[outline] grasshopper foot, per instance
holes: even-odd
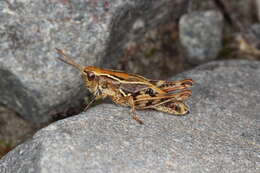
[[[138,122],[140,124],[144,124],[144,121],[140,119],[137,115],[133,115],[132,118]]]

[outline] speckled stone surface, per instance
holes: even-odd
[[[189,115],[180,117],[154,111],[137,111],[146,124],[140,125],[129,116],[129,109],[111,104],[104,104],[91,108],[85,113],[52,124],[36,133],[32,139],[17,147],[0,160],[0,172],[9,173],[13,172],[28,173],[55,173],[59,172],[68,173],[94,172],[105,173],[109,172],[144,173],[173,172],[180,173],[200,172],[217,173],[221,172],[238,173],[256,173],[260,171],[260,136],[259,126],[260,122],[259,108],[260,96],[260,63],[255,61],[222,61],[209,63],[173,78],[173,80],[190,77],[197,81],[193,88],[194,94],[188,102],[192,110]]]
[[[180,15],[180,5],[184,1],[178,0],[149,1],[125,0],[98,1],[92,0],[60,0],[46,1],[25,0],[21,1],[0,1],[0,102],[10,108],[13,109],[26,119],[38,123],[46,122],[51,119],[53,114],[62,111],[66,108],[79,104],[79,99],[83,99],[86,94],[81,78],[76,70],[58,61],[55,48],[59,48],[65,51],[74,57],[77,62],[86,65],[108,66],[117,63],[113,55],[124,45],[122,41],[127,32],[134,32],[141,28],[136,26],[136,20],[142,20],[144,25],[141,32],[137,32],[136,37],[142,36],[143,32],[156,25],[165,21],[164,18],[168,20],[173,15],[168,13],[175,7],[174,11]]]
[[[196,12],[192,12],[186,15],[183,15],[180,21],[179,28],[180,26],[180,41],[186,52],[184,53],[187,55],[187,59],[190,63],[195,64],[199,64],[210,61],[215,59],[222,47],[222,38],[223,22],[223,18],[221,13],[217,11],[198,11]]]

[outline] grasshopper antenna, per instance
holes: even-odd
[[[65,63],[70,65],[80,70],[80,71],[84,71],[84,70],[83,66],[82,66],[74,61],[73,58],[72,58],[68,55],[64,53],[61,49],[55,48],[58,54],[62,56],[63,57],[59,57],[59,59]]]

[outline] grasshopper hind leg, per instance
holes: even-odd
[[[185,115],[189,113],[189,107],[184,103],[180,101],[173,101],[175,102],[170,102],[160,105],[156,106],[151,109],[153,109],[163,112],[170,113],[168,114],[181,115]]]
[[[136,111],[134,101],[132,95],[130,98],[129,96],[129,101],[131,108],[131,110],[132,118],[138,122],[140,124],[144,124],[143,120],[139,119],[141,118],[136,114]]]
[[[113,102],[114,102],[120,105],[129,106],[131,107],[130,113],[133,119],[137,121],[140,124],[144,124],[143,120],[140,119],[136,112],[136,108],[133,97],[131,96],[126,96],[122,98],[114,97],[112,97]]]

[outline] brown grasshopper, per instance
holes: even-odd
[[[86,86],[93,95],[95,97],[91,101],[87,106],[85,110],[97,99],[103,99],[107,97],[111,98],[114,103],[124,106],[130,106],[133,118],[141,124],[144,122],[137,116],[135,109],[153,109],[171,114],[178,115],[184,115],[189,112],[189,108],[184,102],[187,98],[191,96],[192,91],[185,88],[191,87],[193,83],[193,79],[187,79],[180,81],[170,82],[172,81],[156,80],[151,80],[138,75],[126,73],[121,71],[103,69],[96,67],[92,66],[88,66],[84,67],[75,62],[71,57],[67,55],[60,49],[56,49],[59,54],[63,56],[59,58],[59,59],[66,63],[75,67],[81,71]]]

